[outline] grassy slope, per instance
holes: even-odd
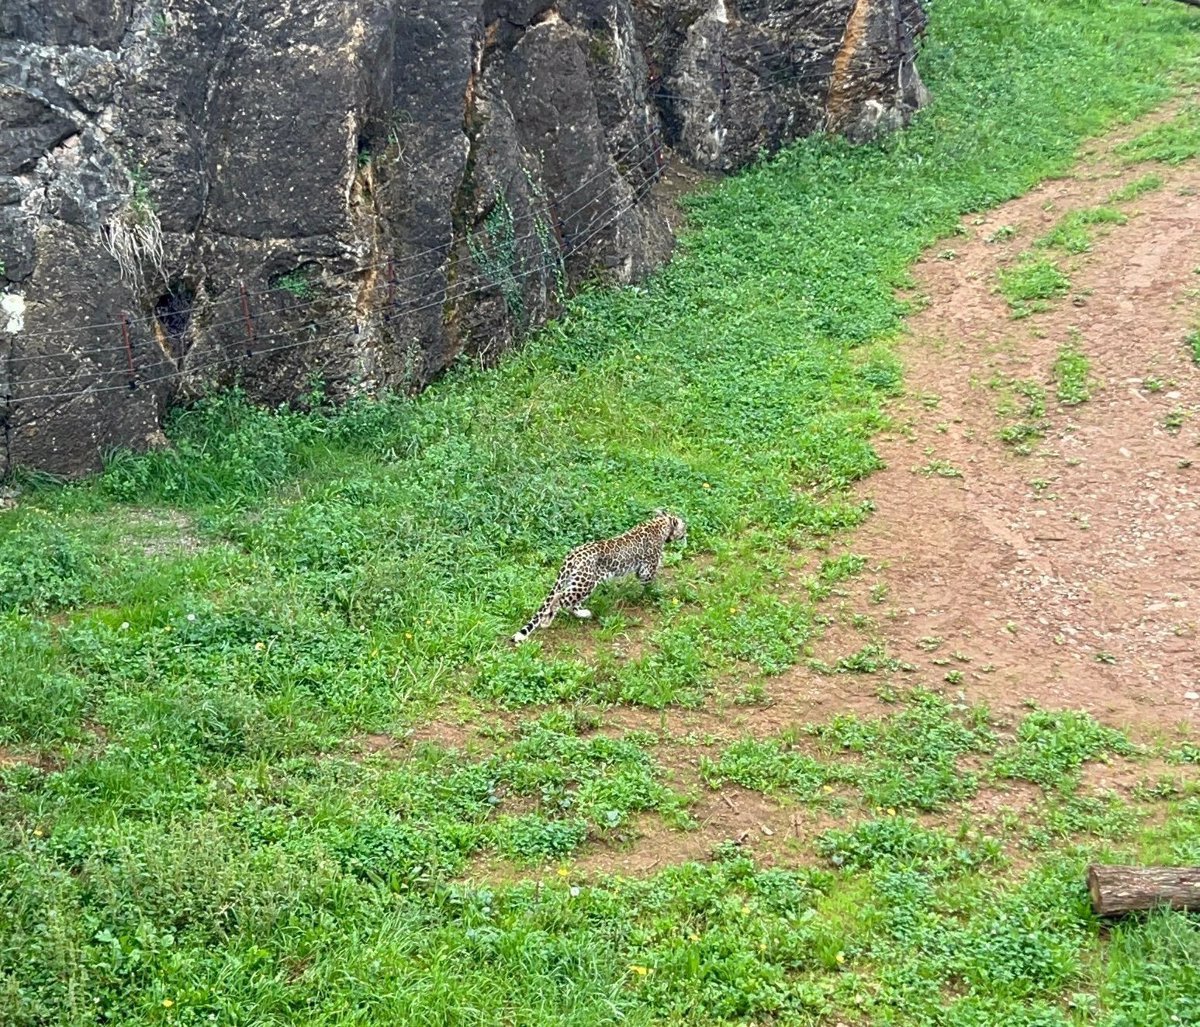
[[[904,312],[893,296],[909,262],[967,211],[991,206],[1069,164],[1078,141],[1163,99],[1200,39],[1198,19],[1179,4],[1089,0],[938,0],[922,65],[937,101],[911,130],[874,149],[810,140],[693,202],[694,230],[682,255],[644,289],[592,295],[495,374],[458,373],[418,401],[363,405],[331,417],[260,414],[227,397],[178,416],[175,453],[119,460],[87,487],[39,491],[1,526],[0,743],[62,761],[53,775],[22,765],[0,768],[0,1005],[16,1024],[119,1022],[493,1023],[708,1022],[870,1015],[876,1023],[1164,1023],[1196,982],[1198,931],[1183,916],[1118,929],[1104,964],[1078,888],[1079,852],[1060,841],[1072,826],[1104,838],[1129,830],[1094,809],[1085,825],[1038,824],[1032,870],[1018,887],[989,886],[979,869],[1001,857],[986,840],[926,833],[903,813],[961,800],[938,753],[993,752],[994,773],[1021,776],[1020,748],[930,729],[931,780],[911,780],[886,728],[866,731],[873,770],[854,780],[868,809],[890,795],[900,816],[869,819],[823,845],[837,871],[761,871],[732,854],[712,868],[678,867],[642,884],[486,890],[442,883],[481,850],[535,862],[568,857],[589,832],[617,831],[640,809],[682,822],[687,813],[655,765],[652,740],[582,738],[580,717],[557,705],[471,759],[428,746],[402,763],[321,756],[357,732],[417,725],[446,695],[488,708],[590,697],[650,704],[697,703],[730,676],[770,675],[801,657],[824,589],[849,568],[827,565],[804,596],[776,588],[794,553],[868,513],[844,500],[844,486],[875,468],[870,438],[901,375],[887,344]],[[598,600],[600,651],[586,659],[497,644],[537,602],[565,547],[622,528],[656,505],[673,507],[690,520],[689,552],[654,599],[641,657],[623,662],[604,645],[628,626],[612,594]],[[1196,799],[1182,797],[1172,826],[1140,842],[1180,859],[1199,860]],[[758,774],[779,787],[780,753],[749,748],[713,764],[712,779]],[[1052,722],[1053,751],[1105,752],[1085,724]],[[910,709],[946,727],[956,714],[915,698]],[[1071,789],[1069,764],[1033,781]]]

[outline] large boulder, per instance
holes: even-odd
[[[665,161],[682,159],[705,171],[728,171],[798,135],[826,128],[860,139],[901,124],[923,99],[912,57],[923,17],[918,0],[416,0],[153,0],[8,0],[0,14],[0,474],[22,465],[69,476],[94,471],[108,448],[157,444],[166,407],[237,379],[261,402],[297,401],[319,377],[334,398],[383,389],[421,389],[460,356],[491,363],[531,328],[555,313],[565,292],[588,275],[634,282],[666,258],[673,244],[667,209],[655,186]]]

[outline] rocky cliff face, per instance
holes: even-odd
[[[912,56],[923,16],[918,0],[71,0],[5,0],[0,18],[0,474],[22,465],[70,475],[94,469],[107,448],[154,444],[167,405],[240,377],[254,397],[271,402],[295,399],[319,376],[336,397],[383,388],[421,388],[462,353],[487,363],[554,311],[565,290],[598,270],[616,282],[634,281],[667,257],[673,240],[655,182],[668,159],[726,172],[795,136],[826,128],[860,139],[900,124],[923,100]]]

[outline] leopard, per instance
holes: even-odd
[[[653,581],[661,568],[666,543],[686,540],[686,521],[674,514],[658,509],[652,518],[615,537],[588,542],[572,549],[566,557],[552,589],[534,615],[509,641],[515,646],[523,642],[537,629],[548,627],[560,610],[570,610],[575,617],[584,620],[591,618],[592,612],[583,605],[600,583],[634,574],[644,586]]]

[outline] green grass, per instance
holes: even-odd
[[[1050,300],[1066,294],[1070,288],[1069,276],[1049,257],[1025,254],[1013,266],[998,273],[999,289],[1011,309],[1013,318],[1022,318],[1047,309]]]
[[[1180,164],[1200,154],[1200,105],[1193,103],[1187,105],[1174,117],[1163,123],[1156,125],[1118,147],[1117,152],[1129,163],[1152,161],[1173,165]]]
[[[986,749],[990,745],[986,710],[958,711],[933,692],[916,691],[901,712],[876,722],[865,722],[850,716],[839,716],[829,724],[809,729],[822,742],[827,753],[849,752],[858,755],[855,778],[861,789],[863,802],[872,809],[938,810],[949,802],[973,796],[979,783],[975,774],[958,765],[961,756]]]
[[[994,853],[958,843],[942,831],[925,828],[910,818],[889,816],[882,819],[863,822],[848,830],[836,829],[825,832],[817,841],[818,851],[836,866],[852,870],[881,870],[889,872],[920,869],[926,879],[952,877],[990,862],[994,859]]]
[[[1053,367],[1057,398],[1063,404],[1069,406],[1079,405],[1087,401],[1091,394],[1091,382],[1089,378],[1090,362],[1087,356],[1073,342],[1061,346]]]
[[[835,593],[838,585],[860,574],[867,562],[866,558],[856,554],[847,553],[834,557],[824,559],[817,570],[817,574],[808,583],[808,589],[813,601],[822,600]]]
[[[1047,427],[1045,389],[1035,381],[1021,379],[1006,381],[996,377],[988,384],[1001,394],[996,410],[1000,416],[1011,421],[999,430],[999,438],[1021,455],[1027,455],[1033,451],[1033,445],[1043,437]]]
[[[701,776],[712,789],[731,781],[745,788],[771,794],[788,794],[796,801],[816,805],[855,803],[863,810],[888,813],[953,811],[977,794],[982,783],[993,785],[1009,780],[1027,780],[1042,787],[1052,799],[1033,833],[1037,837],[1090,833],[1106,838],[1126,834],[1132,824],[1127,804],[1076,795],[1083,766],[1089,762],[1114,759],[1133,760],[1143,755],[1121,732],[1101,725],[1083,712],[1036,710],[1024,718],[1011,738],[1005,738],[993,727],[987,709],[953,704],[935,692],[918,688],[906,694],[898,712],[871,721],[841,714],[828,723],[788,730],[776,739],[740,739],[723,750],[717,760],[701,757]],[[1149,794],[1146,799],[1171,798],[1176,792],[1169,788],[1163,795]],[[812,751],[802,749],[805,738],[814,739]]]
[[[1115,1024],[1136,1022],[1151,1024],[1183,1023],[1200,1020],[1200,928],[1195,919],[1155,912],[1143,923],[1118,923],[1113,929],[1095,1003],[1096,1010],[1119,1010],[1123,1013],[1110,1014],[1107,1021]],[[1132,1015],[1124,1010],[1137,1010]]]
[[[1046,786],[1069,790],[1075,786],[1080,768],[1086,761],[1112,754],[1128,755],[1133,751],[1128,739],[1118,731],[1101,725],[1085,714],[1069,711],[1050,711],[1038,710],[1029,714],[1020,725],[1014,742],[996,755],[995,768],[1001,776],[1024,779]]]
[[[1050,232],[1035,241],[1035,245],[1046,248],[1057,248],[1073,254],[1088,252],[1093,246],[1093,227],[1100,225],[1121,225],[1127,221],[1126,215],[1113,207],[1102,207],[1078,209],[1067,213]],[[1040,285],[1044,293],[1046,286],[1034,280],[1037,275],[1029,269],[1026,280],[1022,283],[1026,294]],[[1049,298],[1059,292],[1049,292],[1044,294],[1023,295],[1018,298],[1022,301],[1037,298]],[[1017,284],[1011,282],[1007,284],[1010,290],[1020,291]],[[1070,287],[1063,277],[1062,292]],[[1037,274],[1046,274],[1043,268]]]
[[[65,489],[29,481],[21,508],[0,522],[0,1008],[13,1026],[114,1024],[805,1024],[1162,1023],[1195,995],[1195,924],[1179,915],[1128,924],[1107,943],[1087,909],[1080,874],[1086,860],[1122,842],[1120,812],[1081,803],[1055,824],[1042,815],[1022,870],[1006,869],[1000,842],[968,826],[922,827],[892,808],[953,819],[992,775],[1070,788],[1085,760],[1124,757],[1117,740],[1063,714],[994,742],[973,715],[932,696],[906,703],[881,724],[839,718],[826,734],[728,745],[710,755],[713,776],[791,795],[820,779],[842,792],[848,819],[797,859],[811,869],[765,868],[725,845],[711,864],[661,865],[646,882],[579,876],[566,860],[619,850],[640,823],[686,831],[697,796],[675,778],[658,735],[596,728],[586,711],[613,701],[653,708],[703,704],[736,684],[755,686],[807,657],[826,599],[863,565],[840,557],[814,571],[802,559],[871,513],[849,488],[880,465],[870,442],[902,382],[892,344],[907,308],[895,295],[913,260],[959,222],[1069,168],[1079,142],[1164,100],[1195,53],[1200,24],[1183,5],[1090,0],[938,2],[921,64],[936,101],[909,130],[873,147],[810,139],[688,202],[693,227],[676,261],[638,289],[589,292],[494,373],[459,368],[422,397],[355,403],[340,411],[257,411],[232,392],[173,415],[168,452],[115,456],[98,480]],[[621,530],[659,506],[679,510],[692,528],[657,586],[611,585],[595,597],[596,623],[563,623],[516,652],[502,642],[539,602],[568,546]],[[1176,858],[1200,858],[1193,796],[1173,797],[1179,815],[1135,843]],[[461,717],[491,727],[485,741],[404,743],[407,732]],[[549,885],[488,883],[462,876],[492,861],[547,873]],[[904,673],[876,643],[837,661],[845,674]],[[369,731],[398,738],[391,754],[362,756],[358,739]]]
[[[746,737],[724,750],[717,761],[702,756],[700,766],[701,776],[710,787],[717,788],[727,782],[733,782],[749,789],[770,793],[790,791],[802,795],[820,799],[823,788],[841,780],[854,780],[856,776],[852,771],[823,763],[792,749],[789,744],[776,740],[760,741]]]
[[[1109,197],[1109,203],[1125,203],[1130,202],[1144,195],[1162,188],[1163,180],[1159,175],[1151,173],[1140,177],[1113,192]]]

